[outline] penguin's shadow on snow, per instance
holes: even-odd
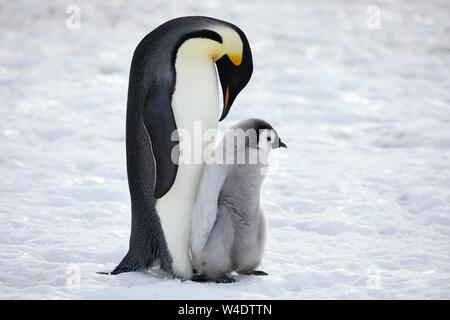
[[[138,273],[144,274],[151,277],[155,279],[166,280],[179,280],[185,283],[204,283],[223,284],[227,284],[239,282],[252,279],[253,278],[263,276],[268,276],[267,272],[260,270],[255,270],[248,274],[242,274],[234,272],[229,276],[213,280],[207,278],[203,275],[199,274],[194,274],[192,278],[187,280],[181,280],[176,278],[169,275],[164,271],[159,269],[154,269],[146,271],[141,271]],[[95,274],[104,275],[112,275],[111,272],[102,272],[100,271]]]
[[[190,280],[191,282],[204,283],[218,283],[216,284],[231,283],[240,282],[240,281],[245,279],[249,279],[249,276],[265,276],[269,275],[264,271],[260,270],[255,270],[250,273],[246,274],[240,273],[242,274],[236,273],[235,273],[229,276],[224,276],[224,277],[212,280],[213,279],[209,279],[203,275],[199,274],[194,274],[192,278]]]

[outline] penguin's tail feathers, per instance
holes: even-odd
[[[141,241],[137,241],[134,245],[130,245],[130,249],[123,259],[111,273],[113,275],[119,274],[124,272],[141,271],[145,271],[149,269],[159,262],[161,269],[174,276],[172,265],[172,258],[167,249],[167,246],[164,239],[159,238],[159,242],[151,238]]]
[[[132,272],[145,271],[152,267],[156,259],[152,259],[148,257],[141,255],[132,254],[128,252],[119,264],[110,272],[97,272],[97,274],[110,275],[117,275],[121,273]],[[170,265],[168,268],[161,266],[166,271],[170,272],[171,268]]]
[[[122,260],[115,268],[110,274],[115,275],[126,272],[138,271],[142,271],[146,269],[146,268],[139,263],[137,259],[134,259],[130,258],[130,254],[128,252],[127,254]]]

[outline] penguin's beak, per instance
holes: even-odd
[[[219,59],[216,62],[217,69],[223,93],[223,110],[219,121],[222,121],[228,114],[235,99],[240,92],[247,84],[252,74],[253,68],[251,51],[246,39],[243,39],[243,52],[241,57],[234,56],[225,54]]]
[[[281,141],[281,138],[279,141],[279,147],[287,148],[287,145]]]

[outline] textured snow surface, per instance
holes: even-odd
[[[0,298],[47,298],[56,299],[127,298],[150,299],[166,298],[249,299],[270,298],[450,298],[450,2],[436,1],[200,1],[20,1],[0,2]],[[279,152],[279,172],[268,177],[264,185],[263,202],[269,224],[268,245],[262,269],[269,273],[269,277],[238,277],[235,284],[202,284],[169,279],[157,273],[133,273],[110,276],[97,275],[95,271],[110,271],[127,252],[130,227],[130,208],[125,165],[125,118],[128,75],[133,50],[142,37],[165,20],[184,15],[208,15],[233,22],[245,31],[252,45],[255,71],[251,82],[238,98],[222,129],[248,117],[260,117],[272,123],[290,148]],[[372,4],[381,7],[381,30],[371,30],[366,27],[367,7]],[[68,30],[66,7],[76,3],[81,9],[81,30]],[[79,271],[80,285],[73,281]]]

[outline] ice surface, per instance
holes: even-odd
[[[44,298],[57,299],[126,298],[148,299],[177,298],[239,299],[292,298],[450,298],[450,5],[448,1],[241,1],[94,1],[76,1],[81,10],[81,30],[69,30],[66,26],[68,1],[16,1],[0,3],[0,298]],[[207,15],[234,22],[245,31],[252,45],[255,70],[251,82],[238,98],[228,118],[220,126],[225,128],[244,118],[259,117],[271,122],[290,148],[281,152],[278,173],[267,178],[264,188],[263,201],[269,224],[268,246],[262,269],[269,273],[269,277],[239,277],[235,284],[202,284],[169,279],[157,273],[133,273],[102,277],[94,272],[111,270],[127,252],[130,227],[130,212],[125,161],[125,114],[129,66],[134,48],[144,35],[166,20],[182,15]],[[381,7],[381,30],[367,29],[367,9],[372,3]]]

